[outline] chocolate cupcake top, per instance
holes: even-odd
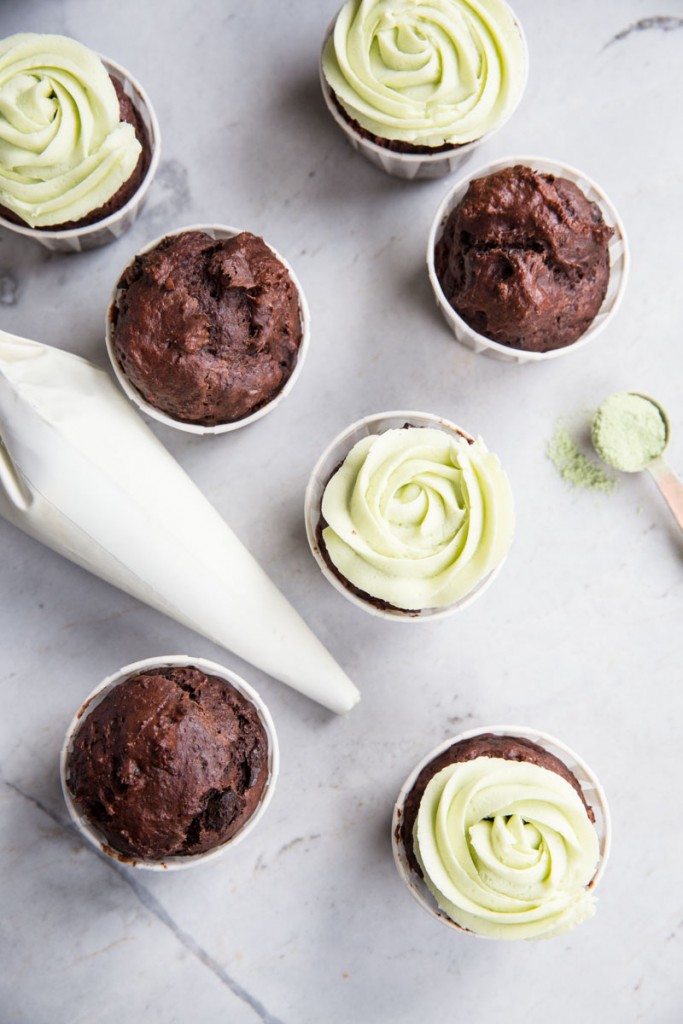
[[[134,859],[159,860],[169,856],[188,856],[208,851],[230,840],[254,814],[268,781],[268,738],[255,706],[226,680],[206,674],[195,667],[169,667],[142,672],[115,686],[84,719],[77,732],[67,761],[67,784],[80,812],[110,843],[115,852]]]
[[[239,421],[271,401],[282,389],[294,370],[303,336],[299,293],[286,267],[262,239],[246,231],[227,239],[216,239],[201,231],[189,231],[165,237],[155,248],[138,256],[124,273],[118,285],[118,297],[112,309],[112,349],[126,377],[148,403],[176,420],[208,426]]]
[[[510,347],[544,353],[573,343],[585,332],[600,309],[608,288],[610,270],[609,241],[615,230],[605,224],[599,205],[588,200],[578,186],[564,178],[538,172],[519,164],[472,181],[461,202],[449,216],[435,251],[435,268],[443,292],[452,307],[478,333]]]
[[[55,229],[94,223],[123,205],[136,192],[149,164],[149,145],[144,128],[131,103],[106,70],[100,58],[81,43],[64,36],[21,33],[0,41],[0,204],[14,220],[34,228]]]

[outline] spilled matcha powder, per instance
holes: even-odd
[[[581,451],[564,424],[560,421],[548,443],[546,453],[564,480],[568,482],[571,486],[609,493],[616,487],[617,479],[609,473],[597,462],[589,458]]]

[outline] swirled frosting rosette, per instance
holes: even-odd
[[[526,79],[526,47],[512,10],[500,0],[351,0],[343,6],[323,51],[322,69],[325,79],[347,115],[378,140],[396,140],[409,146],[432,147],[463,144],[476,140],[497,127],[509,116],[521,97]]]
[[[514,522],[511,488],[497,458],[479,438],[472,443],[456,433],[429,427],[409,427],[366,436],[356,443],[325,487],[320,510],[325,524],[321,538],[331,562],[341,577],[362,593],[398,609],[415,610],[450,606],[466,597],[499,566],[511,544]]]
[[[0,41],[0,203],[32,228],[45,228],[79,221],[105,204],[133,174],[142,150],[133,125],[121,120],[118,98],[112,81],[98,56],[77,41],[60,35],[18,34]]]
[[[428,783],[421,800],[413,832],[414,852],[428,887],[441,910],[456,924],[483,937],[502,939],[550,937],[569,930],[594,914],[594,898],[588,887],[595,874],[599,853],[598,837],[582,799],[570,782],[554,771],[533,763],[486,756],[444,766]]]
[[[397,870],[414,898],[435,918],[477,937],[508,940],[544,938],[562,934],[593,915],[595,907],[594,891],[605,869],[611,842],[610,812],[600,782],[585,762],[562,742],[538,730],[516,726],[495,726],[470,730],[440,744],[420,762],[406,780],[396,801],[392,822],[393,851]]]

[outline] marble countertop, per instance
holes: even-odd
[[[455,342],[434,304],[423,263],[427,232],[448,180],[411,184],[387,177],[350,149],[324,108],[317,80],[319,46],[335,0],[162,2],[4,1],[0,15],[1,35],[25,30],[68,33],[131,68],[154,100],[163,135],[162,163],[140,220],[116,245],[75,257],[49,253],[27,239],[0,234],[0,310],[3,329],[79,353],[104,367],[103,314],[117,273],[137,249],[169,229],[200,222],[228,223],[260,232],[293,263],[309,298],[314,332],[309,357],[293,394],[271,415],[241,432],[205,439],[152,427],[358,684],[363,701],[341,719],[57,556],[0,519],[2,679],[0,1017],[4,1024],[84,1024],[204,1022],[304,1024],[400,1021],[581,1021],[674,1023],[683,1017],[681,848],[683,843],[681,729],[681,536],[647,476],[624,476],[610,495],[568,488],[544,453],[559,417],[580,434],[596,405],[611,392],[632,388],[657,396],[672,414],[671,463],[683,471],[683,328],[680,296],[681,178],[680,98],[683,88],[683,20],[649,0],[516,0],[532,59],[528,91],[517,114],[471,160],[469,167],[512,154],[547,156],[579,167],[601,184],[623,216],[632,248],[631,278],[621,310],[597,342],[574,355],[540,365],[512,366],[469,352]],[[593,765],[607,792],[613,816],[613,848],[594,919],[562,938],[543,943],[487,943],[451,933],[416,906],[396,876],[388,835],[392,803],[405,776],[430,748],[463,728],[504,722],[535,726],[561,738]],[[89,690],[119,666],[150,655],[180,652],[217,660],[239,671],[263,694],[277,723],[283,759],[277,793],[265,817],[249,840],[206,868],[163,876],[130,870],[94,853],[69,826],[58,780],[58,753],[67,724]],[[361,415],[401,407],[437,412],[484,436],[508,469],[516,496],[519,527],[504,571],[480,600],[454,618],[409,628],[370,617],[350,605],[323,579],[306,546],[302,495],[312,465],[333,435]]]

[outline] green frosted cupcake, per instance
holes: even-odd
[[[454,169],[453,151],[488,136],[506,121],[521,99],[527,76],[527,55],[524,37],[515,15],[503,0],[435,0],[429,3],[400,0],[350,0],[341,9],[323,47],[321,66],[323,91],[331,111],[356,147],[391,173],[407,177],[435,176]],[[438,160],[388,160],[388,153],[417,158],[442,157]],[[385,150],[385,162],[377,160],[372,146]],[[458,154],[457,164],[465,155]]]
[[[597,778],[579,757],[553,737],[530,729],[504,726],[473,730],[443,743],[422,760],[404,784],[394,810],[392,837],[397,868],[408,888],[422,906],[450,926],[478,937],[502,940],[545,938],[562,935],[595,914],[594,888],[602,875],[609,851],[610,827],[607,803]]]
[[[76,40],[63,36],[23,32],[0,41],[0,213],[3,225],[33,236],[50,248],[86,248],[118,237],[133,220],[157,166],[159,154],[159,134],[155,116],[145,94],[132,76],[113,62],[105,60]],[[59,241],[73,242],[74,237],[89,240],[84,244],[58,245]]]

